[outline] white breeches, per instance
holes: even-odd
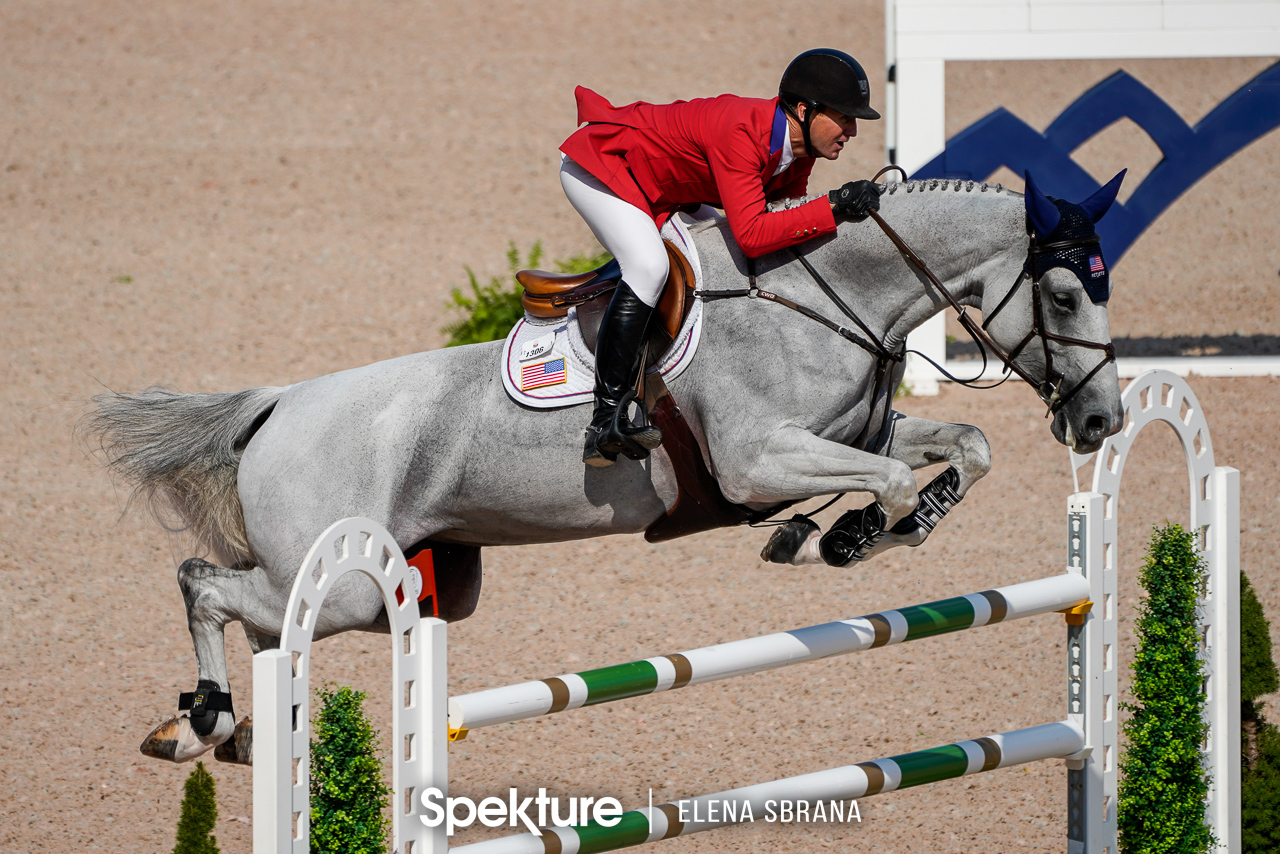
[[[619,263],[624,280],[640,300],[651,307],[656,305],[669,272],[668,257],[657,227],[649,214],[622,199],[595,177],[571,159],[562,155],[560,179],[567,198],[590,228],[598,241]]]

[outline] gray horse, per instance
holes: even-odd
[[[186,715],[168,719],[143,744],[144,753],[179,762],[195,758],[233,735],[233,715],[200,697],[228,693],[223,631],[227,622],[240,621],[254,651],[273,647],[300,562],[317,535],[338,518],[360,515],[378,521],[406,548],[426,540],[475,546],[538,543],[643,531],[674,506],[679,488],[665,448],[642,463],[623,459],[608,469],[582,466],[580,449],[587,409],[533,410],[512,402],[500,382],[500,342],[416,354],[279,388],[259,388],[232,394],[185,395],[164,391],[103,395],[88,423],[114,472],[134,482],[140,495],[174,509],[209,550],[213,561],[191,558],[177,570],[198,663],[197,725]],[[990,469],[989,446],[978,428],[888,413],[902,365],[895,361],[889,383],[875,381],[877,357],[802,314],[770,301],[742,298],[707,301],[697,358],[669,387],[703,450],[703,458],[728,501],[757,510],[842,492],[869,492],[882,512],[883,535],[859,559],[896,545],[919,545],[932,527],[898,525],[918,507],[914,469],[947,462],[956,501]],[[1074,271],[1060,264],[1035,275],[1035,287],[1021,286],[1029,261],[1028,224],[1050,200],[973,182],[932,181],[889,184],[880,210],[959,302],[985,313],[991,335],[1039,386],[1072,392],[1054,403],[1053,436],[1080,453],[1091,452],[1122,425],[1115,363],[1099,364],[1098,352],[1063,342],[1063,338],[1109,342],[1107,308]],[[944,299],[915,271],[875,222],[843,222],[836,233],[797,248],[889,352],[900,352],[908,332],[945,307]],[[373,583],[353,573],[329,596],[316,628],[316,638],[351,630],[387,631],[383,603]],[[841,317],[812,274],[789,252],[780,252],[755,262],[758,286],[834,318]],[[707,291],[744,288],[748,266],[722,220],[693,227]],[[809,522],[769,556],[796,565],[822,562],[821,534]],[[878,428],[866,451],[850,446],[870,423]],[[1083,203],[1095,222],[1115,196]],[[1034,313],[1044,336],[1026,345]]]

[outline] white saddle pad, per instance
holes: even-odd
[[[557,408],[591,402],[594,385],[594,356],[589,352],[578,325],[576,308],[571,308],[565,318],[543,319],[526,316],[514,326],[505,341],[501,363],[502,381],[507,392],[517,403],[536,408]],[[695,298],[689,312],[673,343],[649,372],[659,371],[665,379],[673,378],[685,369],[695,355],[700,335],[702,301]],[[702,274],[696,248],[685,224],[677,215],[664,224],[661,234],[682,249],[694,272],[696,288],[702,288]]]

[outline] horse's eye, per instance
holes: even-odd
[[[1066,293],[1056,293],[1052,295],[1053,301],[1057,307],[1070,310],[1073,306],[1073,301],[1070,295]]]

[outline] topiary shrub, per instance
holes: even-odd
[[[1244,854],[1274,854],[1280,850],[1280,730],[1264,718],[1259,698],[1280,688],[1276,664],[1273,658],[1269,623],[1258,598],[1247,577],[1241,574],[1241,674],[1242,764],[1241,797],[1242,842]]]
[[[173,854],[219,854],[220,850],[215,837],[212,833],[216,825],[218,813],[216,802],[216,792],[214,779],[202,762],[198,761],[184,784],[184,792]]]
[[[449,336],[446,346],[457,346],[503,339],[524,314],[521,301],[522,290],[513,276],[522,269],[536,268],[543,257],[542,243],[538,240],[530,249],[523,264],[514,242],[509,243],[507,254],[509,277],[493,276],[488,285],[480,285],[474,272],[470,267],[466,267],[472,296],[467,296],[461,288],[453,288],[449,307],[464,314],[461,319],[445,327],[444,332]],[[580,253],[567,259],[553,262],[560,273],[578,273],[591,271],[607,262],[611,256],[604,251],[597,253]]]
[[[1178,525],[1169,525],[1154,531],[1139,580],[1148,595],[1140,607],[1136,628],[1138,647],[1134,661],[1132,691],[1136,702],[1122,704],[1133,715],[1122,727],[1128,745],[1120,764],[1121,776],[1117,821],[1121,851],[1127,854],[1204,854],[1215,842],[1204,817],[1209,782],[1201,761],[1201,748],[1208,730],[1203,718],[1204,666],[1198,655],[1199,643],[1195,609],[1198,597],[1205,592],[1205,564],[1195,549],[1193,536]]]
[[[1280,690],[1280,674],[1274,661],[1269,622],[1266,618],[1261,603],[1247,577],[1242,572],[1241,577],[1240,617],[1241,621],[1240,637],[1241,651],[1241,700],[1251,704],[1260,697]]]
[[[1256,731],[1256,749],[1253,766],[1244,768],[1241,781],[1242,851],[1246,854],[1275,854],[1280,851],[1280,728],[1262,721]]]
[[[317,688],[319,711],[313,727],[314,737],[311,742],[311,816],[310,849],[313,854],[385,854],[390,823],[384,814],[391,790],[384,782],[379,757],[380,739],[364,712],[363,703],[367,695],[348,687]]]

